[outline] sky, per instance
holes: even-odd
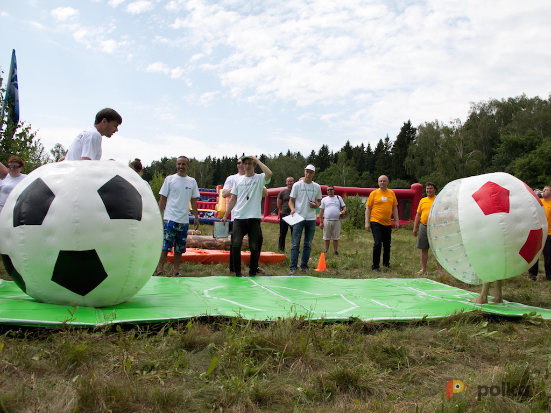
[[[184,155],[198,159],[246,154],[271,154],[300,151],[305,156],[325,145],[337,152],[348,140],[354,145],[371,143],[372,147],[388,135],[393,141],[405,122],[411,120],[413,126],[436,120],[446,123],[458,118],[465,122],[472,102],[520,96],[548,98],[551,91],[551,29],[551,2],[547,0],[490,0],[364,1],[356,0],[228,1],[179,0],[21,0],[0,2],[0,66],[6,79],[13,48],[17,56],[21,120],[30,123],[48,152],[57,142],[68,148],[78,133],[93,126],[95,114],[104,107],[115,108],[124,119],[117,134],[103,140],[103,157],[126,161],[138,158],[146,165],[161,158]]]

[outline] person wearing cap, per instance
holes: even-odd
[[[241,178],[245,177],[245,172],[243,163],[240,157],[237,161],[237,167],[238,173],[227,177],[221,192],[222,197],[225,198],[231,197],[231,191],[233,187],[237,185],[237,184]],[[229,269],[230,273],[235,273],[235,269],[233,263],[233,249],[232,247],[234,238],[233,236],[233,232],[230,228],[231,233],[230,240],[230,248]],[[262,250],[263,238],[262,231],[260,231],[258,246],[260,251]],[[257,273],[265,274],[267,272],[260,267],[257,268]],[[263,191],[262,196],[264,197],[268,196],[267,188],[263,187]]]
[[[233,268],[237,277],[241,277],[241,249],[244,236],[248,234],[249,242],[249,247],[251,254],[249,265],[249,276],[255,276],[258,271],[258,262],[260,254],[261,218],[261,204],[263,189],[264,185],[270,182],[272,174],[271,170],[264,164],[254,156],[242,156],[241,160],[245,172],[244,176],[235,182],[231,190],[231,198],[225,212],[222,222],[226,223],[229,213],[233,210],[233,231],[232,254]],[[263,173],[257,175],[254,171],[256,164],[260,167]]]
[[[346,206],[341,197],[335,194],[335,189],[333,185],[327,185],[327,197],[323,198],[321,202],[319,215],[320,221],[320,226],[323,230],[324,248],[324,252],[327,253],[330,245],[330,240],[333,240],[334,255],[338,255],[338,242],[340,237],[341,223],[340,219],[346,212]]]
[[[320,185],[312,181],[315,174],[315,167],[310,164],[306,166],[304,179],[297,182],[292,187],[289,200],[290,215],[293,216],[296,211],[304,220],[293,225],[290,273],[291,276],[297,271],[300,243],[303,231],[304,229],[304,241],[300,267],[301,271],[305,272],[309,270],[308,263],[311,250],[311,244],[314,237],[316,225],[316,209],[320,206],[322,195]]]
[[[391,216],[394,216],[396,231],[399,227],[399,218],[397,206],[398,204],[397,199],[393,191],[388,188],[389,180],[387,176],[383,175],[378,178],[379,188],[371,192],[366,203],[365,222],[365,228],[367,231],[372,230],[374,240],[373,251],[373,259],[372,270],[376,272],[380,272],[379,266],[381,257],[381,247],[383,247],[383,266],[390,269],[390,254],[392,229],[391,222]]]

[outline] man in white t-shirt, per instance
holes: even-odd
[[[234,186],[236,186],[238,181],[245,176],[245,172],[243,163],[240,157],[237,162],[238,173],[227,177],[221,192],[223,198],[227,198],[231,197],[231,191]],[[235,273],[234,263],[233,258],[233,248],[231,247],[233,244],[233,231],[231,231],[230,251],[229,270],[231,273]],[[259,251],[261,251],[263,242],[263,236],[261,230],[260,233],[258,244]],[[260,267],[257,268],[257,273],[265,274],[267,272]],[[263,197],[268,196],[267,189],[263,187]]]
[[[244,168],[245,174],[242,178],[237,180],[231,190],[231,198],[222,221],[225,223],[230,212],[232,212],[233,221],[232,254],[233,267],[237,277],[241,277],[241,247],[244,236],[248,235],[249,243],[249,247],[251,254],[249,265],[249,276],[255,276],[258,271],[258,260],[260,255],[261,217],[261,204],[263,189],[264,185],[270,182],[272,174],[271,170],[264,164],[254,156],[244,156],[240,158]],[[254,169],[257,164],[264,173],[259,174],[255,174]]]
[[[200,196],[198,186],[195,179],[186,175],[190,165],[189,159],[184,156],[177,157],[177,173],[166,177],[164,182],[159,192],[160,196],[159,205],[162,214],[164,209],[163,221],[164,219],[164,239],[161,257],[157,269],[156,275],[164,275],[163,268],[168,252],[174,248],[174,276],[180,276],[179,269],[181,259],[181,254],[185,253],[187,244],[187,236],[190,210],[189,206],[190,202],[193,209],[194,219],[194,228],[197,230],[199,226],[198,207],[197,200]]]
[[[321,202],[319,217],[320,219],[320,226],[323,230],[324,248],[324,252],[327,253],[330,245],[330,240],[333,240],[334,255],[338,255],[338,243],[340,236],[341,224],[340,217],[346,213],[346,205],[340,196],[336,196],[334,186],[328,184],[327,189],[327,197],[323,198]]]
[[[300,244],[303,230],[304,230],[304,241],[300,267],[303,272],[309,271],[308,263],[311,250],[311,244],[315,234],[316,222],[316,209],[320,206],[322,196],[320,186],[312,180],[315,173],[315,167],[311,164],[306,166],[304,179],[297,182],[292,187],[289,200],[290,214],[292,217],[296,212],[304,219],[293,226],[292,244],[291,255],[290,275],[294,274],[297,268]]]
[[[87,130],[80,133],[74,140],[64,159],[70,161],[89,160],[100,160],[102,155],[102,136],[110,137],[118,131],[118,127],[122,122],[122,118],[114,109],[106,108],[100,111],[96,114],[94,126]]]
[[[225,198],[231,197],[231,191],[236,181],[245,175],[244,167],[241,159],[238,159],[237,164],[238,173],[233,175],[228,176],[225,181],[222,190],[222,196]]]

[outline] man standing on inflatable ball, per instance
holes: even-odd
[[[174,276],[180,276],[179,269],[182,254],[186,252],[188,227],[190,210],[189,206],[190,202],[193,209],[194,219],[194,227],[197,231],[199,227],[198,207],[197,199],[201,197],[196,180],[188,176],[187,172],[190,166],[189,158],[183,156],[177,157],[177,173],[166,177],[164,182],[159,192],[160,196],[159,203],[159,207],[162,214],[164,209],[163,221],[164,219],[164,241],[162,249],[162,253],[157,268],[156,275],[164,275],[163,268],[168,252],[174,248]]]
[[[109,138],[118,131],[118,127],[122,122],[122,118],[115,110],[108,108],[104,108],[96,114],[94,126],[87,130],[80,133],[73,142],[66,155],[65,160],[71,161],[90,160],[100,160],[102,155],[102,136],[106,136]]]

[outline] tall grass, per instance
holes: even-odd
[[[256,322],[239,319],[199,318],[164,324],[129,325],[87,329],[67,326],[55,329],[0,327],[0,412],[32,411],[81,412],[205,412],[501,412],[545,412],[548,408],[547,390],[550,384],[551,359],[548,350],[551,346],[550,323],[532,317],[511,319],[474,312],[451,316],[438,320],[420,320],[406,323],[340,322],[313,321],[303,317]],[[419,268],[419,254],[410,228],[393,232],[392,271],[375,274],[370,270],[372,239],[370,232],[352,229],[342,233],[339,256],[326,255],[329,272],[309,275],[341,278],[414,277]],[[550,308],[550,286],[541,276],[535,283],[522,276],[505,281],[504,299]],[[226,267],[182,264],[181,274],[195,277],[228,274]],[[470,287],[448,276],[438,277],[434,260],[430,257],[427,277],[476,292],[479,287]],[[265,250],[277,250],[277,225],[263,224]],[[446,399],[446,385],[449,380],[460,380],[469,388]],[[311,267],[315,267],[322,249],[321,231],[316,231]],[[478,396],[484,387],[501,386],[508,385],[508,394]],[[265,267],[270,275],[287,275],[289,261],[279,266]],[[202,226],[205,233],[213,228]],[[0,277],[9,278],[3,271]]]

